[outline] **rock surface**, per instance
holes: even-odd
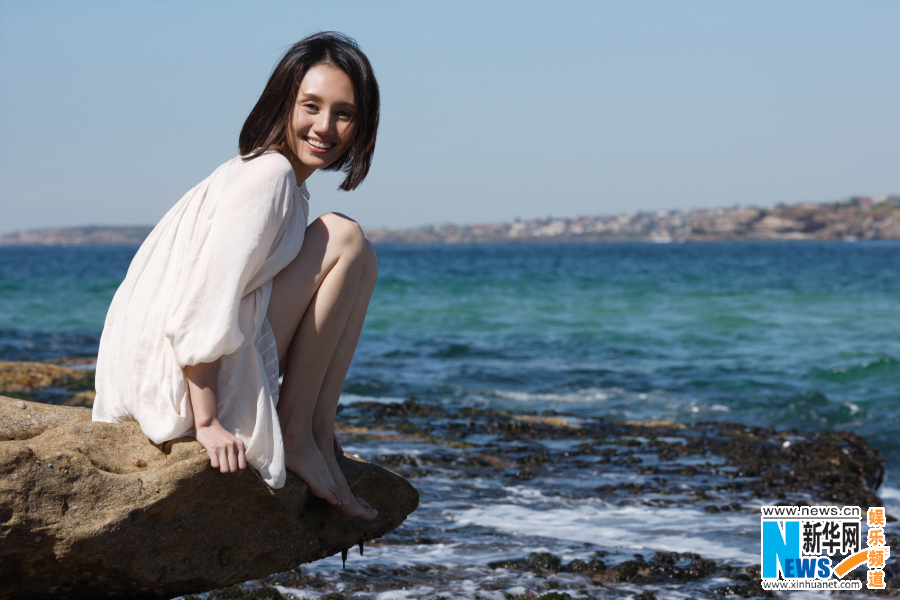
[[[118,597],[163,599],[225,586],[293,568],[297,565],[329,556],[395,529],[418,506],[418,493],[405,479],[383,468],[344,455],[338,459],[353,491],[380,511],[374,522],[339,517],[326,502],[311,495],[306,485],[290,472],[284,489],[271,490],[251,468],[239,476],[224,475],[212,469],[200,444],[188,437],[156,446],[149,441],[135,423],[108,424],[91,422],[88,409],[29,402],[0,396],[0,600],[13,599]]]

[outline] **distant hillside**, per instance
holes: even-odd
[[[856,197],[840,202],[770,206],[764,208],[748,207],[642,212],[628,214],[517,220],[510,223],[488,224],[478,223],[466,226],[444,224],[404,230],[366,229],[366,235],[371,241],[385,243],[468,243],[546,241],[579,241],[590,242],[647,241],[798,240],[895,239],[900,239],[900,196],[880,196],[876,197]]]
[[[57,229],[45,229],[6,233],[0,239],[0,245],[4,246],[15,245],[19,246],[28,245],[68,246],[87,245],[140,245],[153,228],[149,226],[127,227],[111,227],[89,226],[84,227]]]
[[[900,239],[900,196],[878,196],[874,197],[855,197],[841,202],[769,206],[764,208],[744,207],[644,212],[626,214],[519,220],[503,223],[460,225],[442,224],[410,229],[366,229],[366,236],[375,243],[491,243],[541,241],[576,241],[591,242],[646,241],[794,240]],[[83,227],[66,229],[47,229],[3,234],[0,245],[139,245],[151,231],[152,227]]]

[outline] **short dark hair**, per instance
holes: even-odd
[[[242,127],[239,138],[239,148],[244,160],[251,160],[271,149],[282,146],[302,79],[311,67],[321,64],[331,65],[343,71],[349,78],[353,86],[355,106],[352,122],[354,126],[354,137],[347,151],[324,170],[340,170],[348,174],[339,187],[346,191],[356,189],[365,178],[370,168],[375,146],[380,110],[379,89],[371,64],[353,39],[336,32],[321,32],[309,36],[291,46],[276,66],[262,94]]]

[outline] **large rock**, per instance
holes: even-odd
[[[164,599],[258,578],[337,553],[395,529],[418,506],[418,493],[405,479],[387,470],[346,455],[338,459],[353,492],[367,500],[380,513],[373,522],[341,517],[324,501],[311,495],[305,483],[291,473],[281,490],[270,489],[251,468],[240,475],[224,475],[212,469],[200,444],[188,437],[154,446],[135,423],[108,424],[91,422],[89,409],[34,403],[0,396],[0,600],[12,599],[117,597]]]

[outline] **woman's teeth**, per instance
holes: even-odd
[[[307,143],[317,148],[323,149],[327,149],[331,148],[334,144],[329,144],[310,139],[307,139]]]

